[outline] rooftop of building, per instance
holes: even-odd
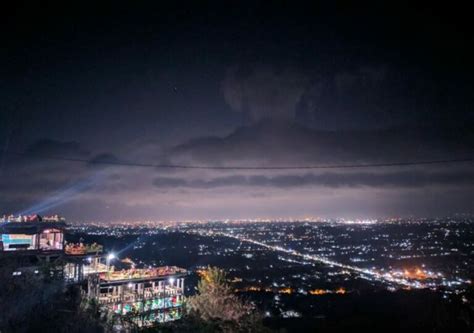
[[[49,229],[56,229],[62,231],[66,226],[66,222],[64,218],[57,215],[49,216],[41,216],[36,214],[34,215],[20,215],[16,216],[12,215],[6,216],[5,214],[0,220],[0,233],[7,234],[35,234],[43,231]]]
[[[174,266],[165,266],[161,267],[142,269],[135,269],[135,268],[103,273],[99,275],[100,280],[107,282],[126,282],[144,280],[158,280],[177,276],[181,276],[187,274],[187,272],[185,269]]]
[[[35,223],[33,222],[40,223],[40,222],[47,223],[61,222],[65,223],[65,218],[58,215],[42,216],[38,214],[34,214],[32,215],[5,215],[0,219],[0,223]]]

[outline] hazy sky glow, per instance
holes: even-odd
[[[99,165],[93,161],[124,161],[221,166],[260,166],[376,163],[473,157],[474,148],[472,58],[470,29],[450,11],[378,5],[366,8],[350,8],[351,16],[344,6],[286,7],[252,1],[234,8],[213,1],[190,8],[145,4],[99,8],[36,8],[19,6],[6,21],[12,32],[4,44],[8,52],[1,54],[4,83],[1,90],[0,147],[0,211],[7,213],[59,213],[76,220],[159,219],[198,219],[309,216],[340,217],[429,216],[473,212],[474,180],[473,163],[380,168],[313,170],[182,170]],[[90,160],[90,164],[43,159],[48,156]],[[24,157],[12,154],[26,151]]]

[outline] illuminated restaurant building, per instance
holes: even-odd
[[[187,273],[183,268],[165,266],[167,267],[162,267],[146,269],[131,269],[95,274],[90,275],[88,279],[88,297],[96,300],[100,306],[110,312],[121,315],[127,315],[139,326],[148,326],[158,323],[176,320],[180,318],[182,314],[182,307],[184,296],[184,278]]]
[[[105,256],[102,246],[98,244],[70,243],[65,242],[66,221],[58,216],[47,217],[33,216],[5,216],[0,219],[0,259],[9,261],[13,268],[12,275],[21,275],[27,272],[39,276],[45,271],[39,268],[49,267],[48,276],[62,279],[67,283],[82,286],[84,295],[91,299],[96,300],[100,307],[100,311],[125,316],[131,319],[139,326],[150,326],[157,323],[172,321],[180,318],[182,314],[182,307],[184,296],[184,278],[187,274],[186,270],[172,266],[136,269],[133,261],[127,258],[121,261],[126,264],[131,265],[132,269],[117,270],[109,262],[116,257],[111,253]]]
[[[38,215],[33,216],[7,217],[5,216],[1,219],[0,232],[1,237],[0,242],[0,251],[5,252],[28,252],[47,253],[62,252],[64,247],[64,229],[66,225],[64,219],[57,216],[47,217],[42,217]]]
[[[39,215],[21,216],[5,216],[0,219],[0,259],[8,261],[11,266],[15,268],[14,275],[21,275],[26,272],[38,274],[48,265],[51,276],[63,279],[67,282],[73,283],[82,281],[88,273],[104,271],[104,265],[100,263],[101,256],[103,249],[100,244],[69,244],[65,242],[65,235],[66,223],[65,219],[56,215],[45,217]]]
[[[66,225],[64,219],[58,216],[42,217],[38,215],[32,215],[30,216],[5,216],[0,219],[0,257],[2,265],[6,265],[13,269],[12,275],[21,275],[25,273],[31,273],[37,275],[45,270],[39,268],[49,267],[48,275],[53,278],[63,278],[64,234]]]

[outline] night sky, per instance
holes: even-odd
[[[167,5],[160,1],[100,2],[61,3],[42,2],[20,2],[2,13],[0,116],[0,212],[5,213],[59,213],[72,220],[204,219],[313,216],[357,218],[412,216],[445,216],[458,213],[474,213],[474,162],[393,167],[287,170],[206,170],[121,166],[112,163],[176,164],[206,166],[256,166],[260,167],[389,163],[474,158],[473,28],[467,7],[408,7],[401,4],[330,2],[324,5],[269,1],[177,1]],[[86,162],[60,160],[70,158]]]

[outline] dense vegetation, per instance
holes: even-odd
[[[262,323],[261,317],[255,305],[236,296],[227,280],[226,274],[223,270],[214,267],[210,267],[201,272],[201,279],[198,284],[197,289],[197,294],[188,298],[185,307],[186,312],[184,320],[169,325],[169,330],[175,332],[194,332],[198,331],[205,332],[269,332],[269,329],[265,328]]]
[[[80,289],[78,286],[66,286],[62,279],[49,275],[49,267],[41,267],[39,273],[24,271],[19,275],[14,275],[15,269],[15,264],[6,260],[2,260],[0,274],[0,332],[5,333],[13,332],[17,333],[28,332],[66,332],[70,333],[91,332],[103,332],[104,328],[103,322],[98,313],[83,306]]]

